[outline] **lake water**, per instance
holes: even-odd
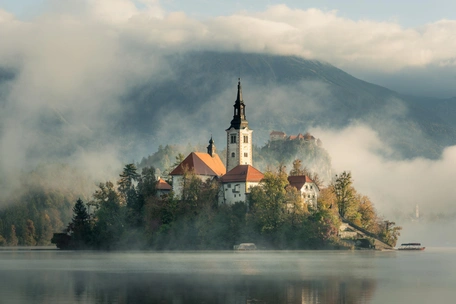
[[[456,303],[456,248],[428,248],[423,252],[328,251],[208,252],[109,252],[78,252],[51,250],[0,250],[0,303],[169,303],[177,304],[190,303],[349,303]]]

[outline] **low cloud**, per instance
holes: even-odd
[[[439,160],[433,160],[422,158],[417,158],[409,160],[393,160],[384,156],[392,149],[385,142],[381,140],[376,132],[364,124],[355,124],[342,130],[325,130],[317,128],[311,131],[320,137],[332,158],[332,163],[336,172],[351,171],[355,188],[361,193],[370,197],[380,212],[389,216],[413,214],[417,204],[424,215],[456,212],[454,194],[454,181],[456,177],[456,146],[446,148]]]

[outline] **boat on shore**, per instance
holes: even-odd
[[[399,250],[416,251],[421,251],[425,249],[425,247],[421,246],[421,243],[404,243],[397,249]]]
[[[257,250],[257,248],[255,244],[253,243],[242,243],[238,245],[234,245],[234,248],[232,249],[239,251],[250,251]]]

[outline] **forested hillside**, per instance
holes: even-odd
[[[79,197],[88,198],[94,190],[96,185],[92,183],[87,175],[76,168],[62,164],[42,165],[30,173],[23,173],[21,177],[22,185],[15,189],[14,193],[6,198],[0,198],[0,244],[13,246],[20,245],[32,246],[37,245],[49,245],[53,232],[64,230],[71,219],[74,203]]]

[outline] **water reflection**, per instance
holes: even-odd
[[[351,277],[331,277],[324,279],[307,280],[285,279],[281,276],[276,278],[262,275],[247,276],[229,275],[192,274],[120,273],[111,273],[91,271],[39,271],[33,270],[27,271],[23,270],[9,274],[0,273],[1,277],[9,279],[0,288],[0,293],[4,299],[10,299],[9,303],[142,303],[287,303],[291,304],[304,303],[369,303],[374,293],[376,286],[375,281],[371,279],[362,279]]]

